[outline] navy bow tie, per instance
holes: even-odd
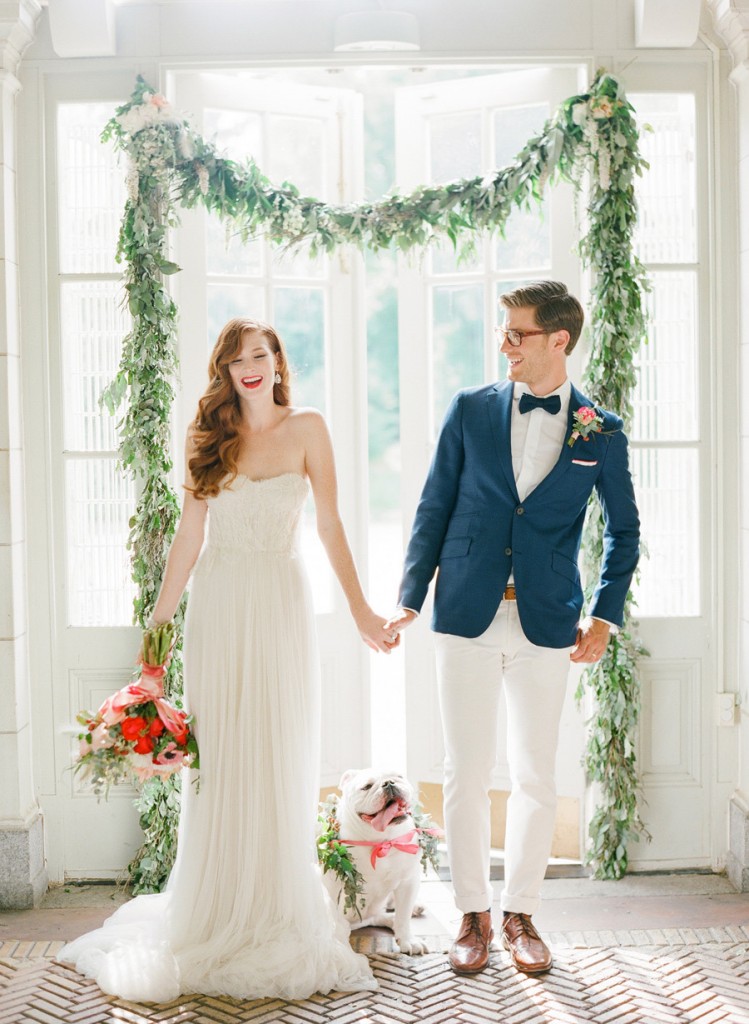
[[[521,396],[519,402],[519,410],[521,414],[528,412],[535,408],[541,408],[552,415],[556,415],[561,409],[561,399],[559,395],[553,395],[546,397],[538,397],[528,392],[524,392]]]

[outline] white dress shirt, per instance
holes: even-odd
[[[525,383],[514,383],[511,423],[511,446],[513,470],[521,503],[551,471],[560,457],[566,433],[571,387],[568,379],[563,384],[549,395],[559,395],[561,403],[560,411],[554,415],[539,407],[521,414],[519,410],[520,397],[524,393],[533,393]]]

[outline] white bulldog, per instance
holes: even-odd
[[[363,877],[363,895],[365,903],[361,919],[353,908],[345,912],[345,918],[352,929],[372,926],[392,928],[400,952],[413,955],[426,953],[427,945],[411,933],[411,917],[423,915],[423,907],[416,905],[421,873],[421,852],[411,810],[414,793],[409,781],[397,773],[363,769],[344,772],[339,784],[342,795],[337,807],[341,843],[349,847],[350,857]],[[342,883],[332,871],[323,875],[330,895],[343,914]],[[393,913],[386,911],[392,897]]]

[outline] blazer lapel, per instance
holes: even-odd
[[[490,421],[491,431],[499,463],[512,493],[518,498],[512,463],[511,440],[511,425],[513,390],[513,382],[500,382],[487,392],[488,413]]]

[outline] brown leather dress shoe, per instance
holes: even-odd
[[[513,964],[518,970],[528,974],[536,974],[548,971],[553,965],[552,955],[532,924],[529,915],[510,912],[503,912],[502,937],[503,945],[510,953]]]
[[[474,912],[464,914],[458,935],[449,952],[449,965],[458,974],[474,974],[480,972],[487,966],[489,958],[489,947],[494,935],[490,911]]]

